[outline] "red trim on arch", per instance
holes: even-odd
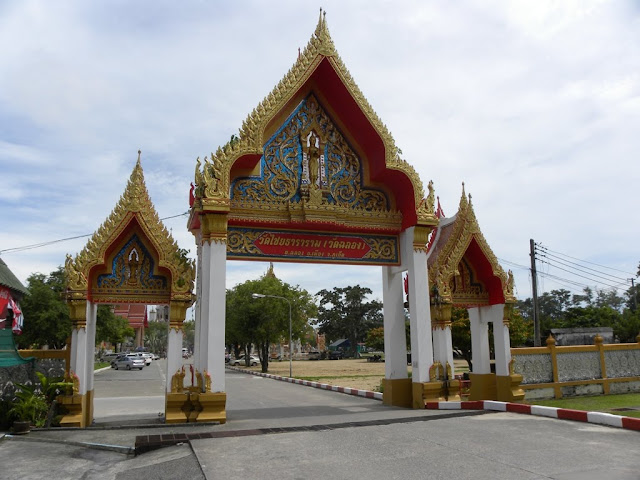
[[[505,302],[501,279],[493,274],[493,270],[492,266],[474,237],[473,237],[465,254],[466,259],[473,265],[479,279],[485,286],[489,293],[489,301],[490,305],[501,304]]]
[[[411,179],[402,172],[386,168],[385,160],[386,156],[384,142],[341,80],[328,59],[324,58],[304,85],[300,87],[299,91],[306,89],[308,84],[313,84],[313,90],[318,91],[330,108],[338,118],[344,134],[357,144],[368,160],[370,181],[385,185],[394,197],[397,209],[403,213],[402,229],[407,228],[416,224],[417,220],[414,189]],[[232,168],[232,172],[244,169],[253,169],[258,162],[260,157],[256,155],[244,155],[236,160]]]

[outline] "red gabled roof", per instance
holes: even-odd
[[[146,326],[147,318],[147,309],[145,304],[122,304],[114,306],[114,315],[127,319],[131,328],[136,328]]]

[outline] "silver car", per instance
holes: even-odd
[[[112,367],[116,369],[123,368],[130,370],[133,368],[143,369],[145,365],[145,361],[143,357],[138,356],[135,354],[128,354],[126,355],[122,355],[116,358],[112,363]]]

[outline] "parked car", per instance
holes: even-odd
[[[337,350],[333,351],[330,351],[329,354],[329,359],[332,360],[343,359],[344,357],[344,355],[342,351],[338,351]]]
[[[229,364],[233,366],[242,365],[246,365],[245,357],[244,353],[238,357],[233,359],[230,359]],[[251,354],[250,359],[250,364],[251,366],[255,366],[259,364],[260,363],[260,359],[256,356]]]
[[[154,353],[152,355],[152,359],[155,360],[159,360],[160,358],[160,356],[158,354]]]
[[[319,360],[321,357],[321,353],[318,351],[310,351],[308,354],[308,360]]]
[[[145,352],[136,352],[136,355],[143,359],[145,362],[146,367],[152,363],[153,356],[151,353]]]
[[[145,362],[144,358],[135,354],[127,354],[117,357],[112,363],[112,367],[116,369],[124,368],[130,370],[133,368],[137,368],[141,370],[145,367]]]
[[[118,353],[106,353],[102,355],[103,356],[99,359],[103,362],[107,362],[111,363],[114,360],[119,356],[122,354]]]

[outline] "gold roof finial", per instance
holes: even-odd
[[[462,193],[459,206],[459,210],[461,211],[465,209],[468,204],[467,196],[465,190],[465,184],[466,183],[462,182]]]
[[[141,160],[141,151],[139,148],[138,153],[137,163],[140,164]]]

